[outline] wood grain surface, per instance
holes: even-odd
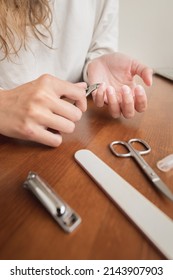
[[[146,88],[148,99],[148,110],[143,114],[136,113],[135,117],[129,120],[122,117],[118,119],[113,119],[109,116],[106,106],[101,109],[95,107],[91,99],[88,100],[88,110],[77,124],[74,132],[70,135],[63,135],[63,144],[57,148],[51,148],[38,144],[21,141],[0,136],[0,259],[63,259],[73,260],[83,259],[90,260],[95,259],[130,260],[146,260],[163,259],[165,258],[122,212],[108,198],[74,160],[74,153],[80,149],[89,149],[103,160],[121,176],[171,218],[173,219],[173,203],[166,198],[156,190],[132,159],[124,159],[113,156],[109,149],[109,143],[115,140],[122,140],[126,141],[132,138],[141,138],[148,142],[152,149],[151,153],[144,156],[147,162],[169,187],[173,192],[173,170],[166,173],[159,171],[156,166],[157,161],[173,152],[173,83],[154,75],[153,87]],[[75,231],[69,234],[64,232],[40,203],[29,191],[23,188],[23,184],[30,170],[39,174],[82,218],[82,223]]]

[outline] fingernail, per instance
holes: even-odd
[[[111,95],[115,95],[115,91],[113,87],[112,86],[108,86],[107,89],[108,93]]]
[[[143,95],[145,92],[144,88],[140,85],[137,85],[136,88],[137,92],[138,90],[138,95]]]
[[[130,89],[127,85],[123,85],[122,88],[123,92],[128,95],[129,93],[130,95]]]

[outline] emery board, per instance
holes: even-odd
[[[74,156],[76,161],[101,188],[111,199],[111,200],[117,204],[137,226],[151,241],[164,255],[168,259],[173,259],[173,221],[165,214],[160,210],[151,202],[120,176],[97,156],[89,150],[84,149],[76,152]]]

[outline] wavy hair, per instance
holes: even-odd
[[[47,38],[48,33],[50,36],[52,32],[48,31],[52,21],[52,14],[49,2],[49,0],[0,0],[0,49],[3,54],[3,58],[1,59],[9,58],[11,54],[17,55],[19,51],[22,47],[27,48],[28,31],[32,33],[36,38],[44,43],[44,39]]]

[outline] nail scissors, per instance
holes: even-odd
[[[143,140],[135,138],[136,139],[130,139],[128,142],[124,141],[114,141],[110,144],[110,148],[113,154],[117,156],[118,157],[133,157],[138,164],[142,169],[143,171],[148,177],[158,190],[162,192],[168,198],[173,201],[173,194],[169,189],[167,186],[161,179],[154,171],[146,162],[141,156],[150,153],[151,149],[151,148],[148,143],[147,143]],[[119,147],[117,146],[122,146],[128,151],[125,153],[120,153],[115,149]],[[144,149],[139,150],[134,147],[134,143],[140,144],[141,148],[143,146]]]
[[[100,86],[101,83],[94,83],[96,84],[89,85],[86,89],[86,95],[85,96],[87,97]],[[74,103],[73,103],[74,105],[76,104]]]
[[[96,84],[91,85],[87,87],[86,92],[86,97],[87,97],[95,90],[100,86],[100,83],[96,83]]]

